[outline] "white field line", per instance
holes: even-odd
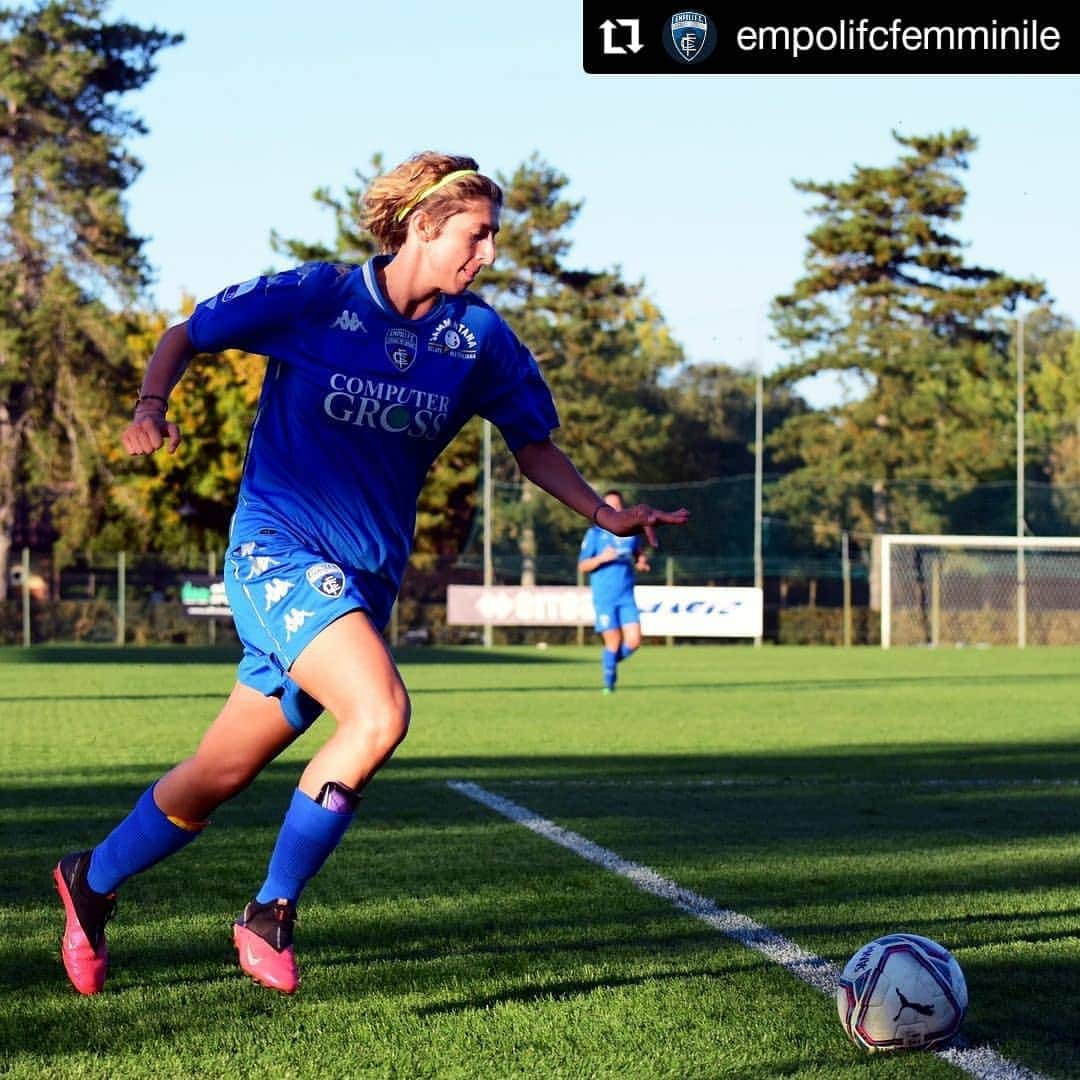
[[[800,946],[745,915],[720,907],[712,901],[665,878],[646,866],[632,862],[576,833],[561,827],[527,808],[493,793],[472,782],[448,781],[450,788],[610,872],[626,878],[640,890],[667,901],[680,910],[700,920],[739,944],[759,952],[814,988],[830,996],[835,993],[840,970],[830,962],[804,950]],[[1004,1058],[988,1046],[976,1047],[953,1047],[936,1055],[978,1080],[1048,1080],[1042,1076]]]

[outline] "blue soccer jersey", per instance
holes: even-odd
[[[633,601],[634,567],[637,557],[644,547],[641,535],[619,536],[593,525],[586,532],[580,549],[579,561],[597,556],[610,546],[615,548],[617,557],[593,570],[590,575],[590,585],[592,590],[594,605],[598,612],[612,607],[625,600]]]
[[[411,548],[417,499],[431,464],[469,418],[478,414],[494,422],[511,450],[546,438],[559,423],[551,395],[532,356],[493,309],[472,293],[442,297],[425,317],[411,321],[399,315],[381,292],[374,271],[391,257],[379,256],[362,266],[316,263],[231,286],[197,306],[188,323],[188,333],[195,348],[206,353],[234,347],[270,357],[250,438],[232,530],[234,542],[282,533],[300,547],[382,583],[391,598],[397,592]]]

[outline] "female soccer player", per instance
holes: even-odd
[[[596,522],[585,532],[580,551],[579,571],[590,574],[590,584],[596,621],[595,626],[603,641],[601,659],[604,694],[614,693],[617,678],[617,665],[640,647],[642,640],[639,611],[634,598],[634,571],[648,571],[650,566],[643,553],[641,534],[620,535]],[[623,512],[623,496],[616,488],[604,492],[603,501],[615,511]]]
[[[102,990],[108,962],[104,931],[119,884],[195,840],[216,807],[249,785],[260,771],[328,709],[337,725],[303,771],[269,860],[267,877],[232,928],[241,968],[264,986],[292,994],[299,982],[292,941],[297,899],[345,834],[361,791],[407,734],[410,698],[380,632],[387,622],[410,551],[418,495],[431,463],[472,415],[495,422],[525,475],[569,507],[618,534],[653,533],[658,524],[683,525],[689,513],[639,506],[617,511],[600,498],[549,438],[559,419],[536,362],[499,316],[467,288],[494,256],[503,192],[470,158],[425,152],[375,180],[365,197],[366,225],[384,252],[362,266],[316,263],[228,287],[164,333],[149,363],[132,420],[121,437],[131,456],[178,449],[182,435],[167,415],[168,396],[194,355],[235,348],[268,355],[268,365],[249,445],[226,560],[226,585],[243,651],[237,683],[194,753],[146,789],[129,815],[95,848],[62,857],[53,874],[67,916],[61,954],[70,980],[83,995]]]

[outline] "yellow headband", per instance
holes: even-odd
[[[477,174],[477,169],[461,169],[449,173],[427,188],[422,191],[399,210],[395,217],[395,221],[400,223],[409,212],[429,196],[454,180],[466,175]]]

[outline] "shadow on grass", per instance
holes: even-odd
[[[23,694],[15,696],[0,696],[0,704],[4,703],[17,704],[25,702],[110,702],[211,700],[215,700],[223,704],[228,694],[221,691],[198,693],[178,693],[170,691],[162,694],[143,693],[133,694],[104,694],[82,693],[58,694]]]
[[[44,645],[27,648],[15,647],[0,648],[0,665],[101,664],[145,666],[149,665],[236,664],[242,655],[239,645],[215,646],[128,646],[86,644],[82,645]]]
[[[721,692],[761,692],[765,694],[813,692],[847,692],[880,694],[884,689],[906,689],[921,690],[934,684],[959,688],[963,686],[1031,686],[1031,676],[969,677],[928,677],[896,678],[800,681],[785,682],[781,679],[749,682],[728,682],[681,680],[673,683],[651,682],[645,685],[623,685],[613,697],[597,703],[597,707],[610,710],[618,707],[618,701],[634,702],[638,697],[646,698],[656,691],[674,691],[682,695],[694,691]],[[577,682],[566,685],[530,682],[519,685],[504,684],[495,687],[488,684],[440,686],[410,686],[410,696],[417,700],[429,695],[479,695],[512,698],[519,695],[556,694],[598,696],[598,680],[596,685]],[[0,703],[63,701],[126,701],[172,699],[180,700],[213,698],[224,702],[227,695],[222,691],[203,693],[180,693],[171,690],[158,694],[145,693],[126,695],[76,692],[59,694],[20,693],[0,697]],[[482,660],[470,660],[465,663],[560,664],[582,665],[582,661],[573,659],[489,657]],[[1073,681],[1075,676],[1047,675],[1039,678],[1051,681]],[[403,673],[408,684],[410,673],[409,668],[403,662]],[[419,663],[445,663],[433,659]],[[454,664],[461,664],[460,658],[455,655]],[[418,662],[408,661],[415,670]],[[122,661],[137,664],[141,661]]]
[[[926,897],[939,897],[938,913],[907,928],[974,948],[971,1032],[980,1040],[1028,1042],[1031,1015],[1054,1015],[1052,1030],[1040,1033],[1034,1060],[1080,1062],[1080,959],[1075,949],[1038,955],[1011,945],[1058,946],[1074,939],[1080,908],[1060,900],[1076,882],[1080,794],[1070,789],[911,790],[904,781],[976,775],[1014,781],[1080,775],[1080,745],[834,747],[807,754],[459,757],[400,757],[379,774],[361,810],[361,820],[306,894],[305,907],[320,905],[297,930],[305,970],[340,969],[340,977],[311,979],[318,1001],[361,1004],[367,994],[400,995],[422,1017],[515,1003],[530,1004],[661,979],[734,976],[764,962],[726,949],[715,971],[696,961],[698,952],[721,940],[670,906],[445,787],[448,779],[474,780],[737,911],[806,905],[837,912],[775,928],[797,940],[811,937],[834,960],[848,954],[852,935],[877,936],[881,923],[848,921],[846,907],[925,910]],[[167,1035],[129,1017],[148,992],[165,1013],[174,993],[173,1033],[213,1032],[236,974],[227,926],[261,880],[268,854],[301,765],[273,762],[253,786],[219,810],[205,839],[125,886],[111,938],[117,975],[102,998],[83,1002],[68,989],[56,955],[62,916],[48,876],[60,853],[96,843],[171,761],[100,768],[32,773],[0,790],[5,852],[0,980],[19,1008],[0,1010],[0,1046],[51,1061],[66,1053],[149,1046]],[[1009,912],[1007,897],[1052,890],[1058,901],[1034,912]],[[744,786],[679,786],[677,782],[728,775],[752,781]],[[657,958],[645,974],[627,974],[624,959]],[[849,787],[859,777],[879,784],[862,795]],[[209,1007],[190,1007],[193,986]],[[822,1002],[822,1023],[833,1008]]]
[[[450,1014],[489,1009],[499,1005],[511,1003],[526,1004],[547,1001],[568,1001],[587,996],[599,990],[705,977],[731,977],[739,972],[752,970],[754,965],[719,965],[711,969],[654,971],[634,977],[607,977],[599,979],[559,980],[539,985],[532,981],[527,985],[507,990],[499,993],[455,1000],[419,1008],[417,1012],[421,1016]]]
[[[86,644],[82,645],[48,645],[24,647],[0,647],[0,665],[75,664],[150,665],[237,664],[243,650],[236,644],[217,646],[126,646]],[[399,664],[419,666],[435,664],[472,665],[542,665],[583,663],[583,658],[552,655],[539,650],[487,650],[479,646],[462,646],[448,647],[433,646],[429,647],[399,647],[392,651]]]

